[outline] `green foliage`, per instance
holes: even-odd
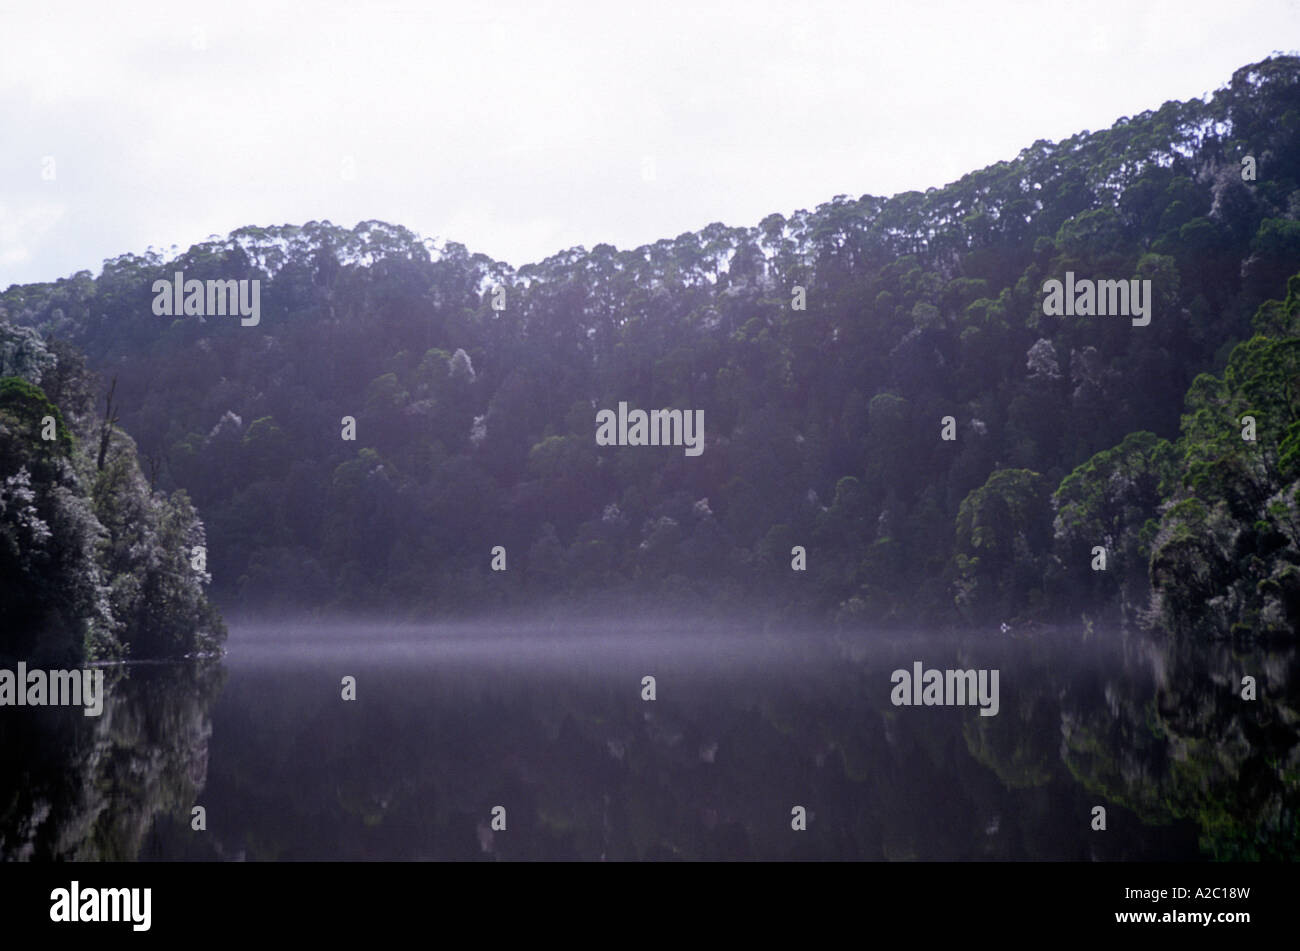
[[[1041,474],[1025,469],[1007,469],[994,472],[984,485],[968,494],[961,504],[956,521],[956,560],[959,580],[957,606],[969,620],[984,620],[1014,610],[1016,603],[1041,575],[1041,560],[1048,544],[1048,509],[1049,487]]]
[[[1300,560],[1300,521],[1295,516],[1295,498],[1300,485],[1300,326],[1295,321],[1300,275],[1290,280],[1287,300],[1263,304],[1254,320],[1256,328],[1276,335],[1259,334],[1233,348],[1222,378],[1202,373],[1188,392],[1180,442],[1180,481],[1160,522],[1150,563],[1154,618],[1180,631],[1193,631],[1206,636],[1225,636],[1234,632],[1292,636],[1300,626],[1300,593],[1294,581]]]
[[[134,435],[160,492],[186,491],[206,518],[215,598],[232,606],[448,613],[545,598],[694,597],[870,623],[909,617],[919,622],[1078,612],[1088,600],[1139,602],[1144,557],[1181,536],[1159,511],[1171,491],[1193,494],[1227,527],[1268,521],[1269,530],[1228,544],[1225,571],[1253,573],[1291,543],[1267,508],[1296,463],[1295,300],[1261,309],[1294,268],[1294,207],[1300,188],[1300,125],[1292,120],[1300,59],[1281,55],[1239,71],[1208,99],[1169,103],[1100,131],[1030,144],[1016,156],[925,192],[843,197],[743,228],[716,224],[637,248],[572,248],[520,268],[381,222],[243,228],[173,255],[122,255],[92,273],[0,292],[0,312],[19,326],[0,337],[5,374],[21,364],[63,411],[71,434],[93,433],[93,421],[32,329],[68,340],[119,377],[120,426]],[[175,273],[262,281],[262,322],[159,320],[148,307],[151,282]],[[594,411],[618,405],[703,409],[706,452],[690,459],[674,448],[596,447]],[[1041,285],[1069,270],[1084,278],[1152,280],[1152,323],[1044,317]],[[98,499],[110,521],[137,511],[141,545],[161,537],[164,514],[112,496],[142,492],[129,470],[115,471]],[[1118,571],[1079,581],[1080,553],[1092,533],[1111,538]],[[493,577],[487,552],[496,544],[510,550],[511,571]],[[1261,156],[1260,181],[1240,183],[1239,155]],[[148,599],[142,588],[114,587],[121,610]],[[1259,442],[1240,442],[1241,414],[1258,415]],[[1164,488],[1181,412],[1177,486]],[[791,546],[809,548],[808,572],[790,571]],[[357,418],[358,442],[338,439],[341,417]],[[958,439],[939,440],[939,419],[957,419]],[[154,583],[166,590],[176,566],[162,565]],[[506,288],[506,309],[492,309],[495,285]],[[1261,337],[1223,362],[1250,331]],[[36,451],[15,442],[19,461]]]
[[[91,382],[80,362],[66,349],[46,350],[29,340],[25,345],[26,360],[10,360],[8,366],[25,367],[31,378],[7,377],[0,381],[0,590],[0,654],[70,663],[128,655],[140,657],[176,656],[216,647],[224,630],[205,596],[201,577],[190,567],[190,546],[204,545],[203,525],[182,492],[168,500],[150,490],[140,472],[133,443],[121,431],[111,431],[104,470],[96,470],[95,420],[84,411]],[[69,398],[75,415],[68,419],[33,380],[38,373]],[[56,439],[42,439],[44,418],[54,418]],[[0,340],[21,336],[0,322]]]
[[[5,423],[20,432],[30,434],[30,442],[33,448],[32,455],[39,453],[46,457],[52,452],[66,456],[71,452],[73,443],[72,436],[58,407],[51,403],[40,388],[22,379],[15,377],[0,378],[0,413],[5,414]],[[43,437],[44,420],[47,416],[55,420],[55,439],[46,441]]]
[[[1173,489],[1179,463],[1173,445],[1149,432],[1130,433],[1118,446],[1095,455],[1064,479],[1053,495],[1055,551],[1060,572],[1060,598],[1068,600],[1082,610],[1092,603],[1118,597],[1125,608],[1138,608],[1146,597],[1151,521],[1158,516],[1161,503]],[[1106,570],[1093,570],[1095,547],[1105,548]]]
[[[56,358],[37,332],[31,328],[0,322],[0,377],[18,377],[28,380],[34,385],[40,385],[43,377],[56,363]]]

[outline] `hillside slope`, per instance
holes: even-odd
[[[54,283],[11,287],[0,296],[0,316],[83,348],[92,367],[117,379],[122,422],[167,489],[184,486],[207,521],[213,595],[226,609],[349,610],[422,615],[548,603],[763,606],[775,613],[812,613],[848,622],[973,623],[1145,607],[1152,544],[1164,552],[1153,577],[1166,585],[1177,520],[1143,533],[1178,489],[1167,480],[1188,390],[1252,333],[1252,317],[1300,267],[1300,59],[1280,56],[1242,69],[1209,99],[1175,103],[1057,143],[1038,141],[1014,158],[924,193],[844,198],[745,228],[717,224],[633,250],[575,248],[517,269],[450,242],[432,248],[407,229],[378,222],[244,228],[174,256],[126,255]],[[618,406],[703,410],[705,452],[597,445],[595,415]],[[1044,282],[1070,279],[1151,281],[1150,319],[1045,316]],[[155,315],[153,285],[184,278],[261,281],[261,319]],[[1068,480],[1099,453],[1126,446],[1101,469],[1135,455],[1159,470],[1114,493]],[[1252,624],[1239,603],[1215,627]],[[1092,571],[1092,547],[1109,548],[1107,571]],[[507,549],[508,571],[491,571],[492,547]],[[790,570],[795,545],[806,549],[807,571]],[[355,419],[356,441],[343,439],[345,416]],[[1133,511],[1098,515],[1110,503]]]

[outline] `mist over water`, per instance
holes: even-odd
[[[103,717],[57,708],[3,712],[0,735],[24,766],[0,776],[0,854],[9,859],[424,860],[863,859],[867,860],[1295,858],[1297,851],[1297,657],[1295,651],[1180,645],[1110,632],[998,633],[956,636],[925,631],[851,634],[813,628],[777,630],[711,621],[626,619],[606,622],[401,625],[368,622],[244,624],[233,627],[222,664],[131,665],[110,672]],[[1000,673],[998,714],[982,717],[976,705],[895,705],[890,676],[919,662],[927,669],[994,670]],[[1241,677],[1257,677],[1259,700],[1241,700]],[[1108,812],[1105,834],[1089,825],[1096,805]],[[206,829],[191,828],[193,805],[206,811]],[[355,677],[355,700],[344,700],[343,678]],[[796,806],[806,813],[806,829],[791,828]],[[494,808],[504,807],[505,829],[492,828]],[[654,700],[645,700],[644,677],[654,677]]]
[[[430,625],[399,625],[379,623],[313,623],[231,626],[226,662],[233,667],[282,663],[328,665],[349,661],[370,668],[412,667],[444,669],[448,667],[545,670],[557,672],[583,670],[602,673],[621,672],[636,664],[666,664],[687,669],[701,669],[704,665],[741,666],[754,672],[771,668],[777,660],[794,661],[826,646],[826,636],[814,633],[763,633],[738,625],[688,621],[656,622],[619,620],[537,624],[480,622]]]
[[[141,858],[332,859],[1083,859],[1170,859],[1295,854],[1295,780],[1269,762],[1294,755],[1295,730],[1277,732],[1278,721],[1293,722],[1295,654],[1178,648],[1119,635],[953,636],[922,632],[873,636],[810,630],[761,632],[738,625],[628,620],[603,623],[398,625],[305,623],[232,628],[225,665],[229,678],[213,706],[206,786],[198,799],[209,810],[209,832],[197,837],[181,819],[162,815],[142,847]],[[926,668],[1000,669],[1000,713],[982,718],[975,706],[894,706],[890,674],[920,661]],[[1232,688],[1241,669],[1260,670],[1262,706],[1243,705]],[[1093,832],[1088,821],[1095,804],[1107,808],[1110,835]],[[356,700],[341,699],[342,677],[356,677]],[[495,806],[506,808],[506,830],[490,828]],[[806,809],[807,830],[790,827],[795,806]],[[655,677],[655,700],[643,700],[643,676]],[[1251,736],[1248,748],[1225,738]]]

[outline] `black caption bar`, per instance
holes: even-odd
[[[605,935],[658,932],[678,924],[708,931],[783,933],[813,938],[838,921],[866,934],[909,923],[923,926],[927,936],[984,934],[1005,937],[1075,934],[1115,937],[1131,932],[1180,940],[1194,933],[1228,939],[1277,935],[1292,921],[1300,873],[1295,865],[1191,864],[801,864],[589,865],[358,863],[215,864],[106,864],[8,865],[0,869],[0,905],[6,927],[75,939],[154,940],[193,936],[214,937],[379,935],[421,929],[435,937],[444,928],[489,938],[520,927],[536,935],[576,932]]]

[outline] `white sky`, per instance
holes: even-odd
[[[1298,0],[1063,2],[879,2],[656,0],[652,2],[388,3],[58,3],[0,0],[0,285],[62,277],[124,252],[187,245],[247,225],[382,219],[520,265],[575,245],[632,247],[709,224],[752,225],[768,214],[812,207],[837,195],[890,194],[946,184],[1042,138],[1054,140],[1218,87],[1240,66],[1300,45]],[[41,177],[47,155],[54,158],[54,180]]]

